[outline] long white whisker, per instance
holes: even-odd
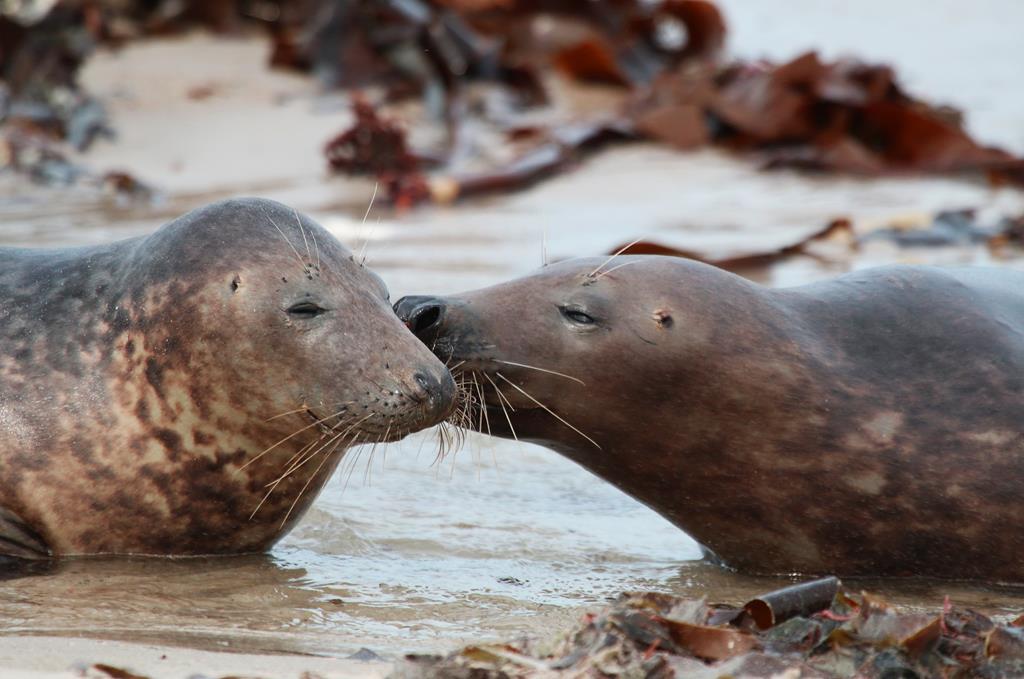
[[[640,263],[641,260],[632,260],[634,261],[625,262],[602,272],[596,276],[595,275],[595,280],[599,280],[603,277],[608,275],[617,270],[629,265],[634,264]]]
[[[587,384],[578,378],[556,371],[516,362],[492,358],[491,361],[518,367],[530,369],[562,377],[576,382],[585,386]]]
[[[361,223],[361,228],[365,228],[365,224],[372,209],[379,186],[379,182],[375,182],[374,188],[368,206]],[[363,245],[360,252],[359,262],[361,267],[365,261],[369,241],[369,233],[366,232]]]
[[[362,449],[356,449],[355,455],[352,462],[349,466],[342,490],[342,494],[344,494],[355,468],[359,458],[362,453]],[[360,436],[357,432],[357,434],[350,444],[350,448],[356,448]]]
[[[307,480],[286,513],[280,525],[283,528],[294,509],[297,504],[310,484],[318,474],[340,444],[340,439],[335,447],[323,455],[321,462]]]
[[[293,212],[298,226],[303,239],[305,248],[310,261],[312,261],[313,258],[305,232],[304,228],[302,225],[297,209],[293,208]]]
[[[519,441],[512,423],[510,416],[504,402],[506,398],[498,386],[490,376],[483,372],[484,377],[488,380],[495,389],[499,399],[499,405],[501,406],[503,413],[510,428],[510,431],[514,440]],[[510,403],[508,407],[512,407]]]
[[[308,406],[302,406],[302,407],[292,410],[284,412],[266,419],[265,421],[269,422],[282,417],[293,414],[303,412],[308,410]]]
[[[345,408],[333,414],[315,421],[308,425],[297,430],[266,449],[248,461],[239,468],[239,471],[243,470],[274,449],[304,431],[321,424],[332,417],[336,417],[345,412]]]
[[[592,278],[602,269],[627,250],[646,238],[646,235],[633,241],[622,247],[613,254],[598,267],[588,274],[588,277]]]
[[[504,377],[500,372],[496,372],[496,376],[504,381],[551,415],[571,429],[587,440],[600,450],[602,448],[590,437],[585,434],[535,398],[513,382]]]
[[[483,387],[480,384],[475,372],[473,375],[473,380],[479,395],[480,409],[482,417],[482,423],[486,425],[487,434],[491,436],[491,431]],[[482,432],[483,428],[478,421],[478,430]]]
[[[299,252],[291,242],[280,227],[276,223],[265,209],[261,207],[261,209],[270,222],[289,246],[297,258],[301,266],[305,269],[305,265]]]

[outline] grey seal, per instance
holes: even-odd
[[[1024,492],[1024,271],[979,268],[883,267],[799,287],[770,289],[711,266],[678,258],[633,256],[613,260],[572,260],[546,267],[534,275],[461,295],[406,297],[395,306],[401,318],[470,386],[468,403],[482,400],[486,410],[458,420],[501,436],[537,442],[562,453],[668,518],[737,570],[762,573],[825,573],[1024,581],[1024,521],[1018,504]]]
[[[69,249],[0,249],[0,555],[28,558],[88,554],[198,555],[255,552],[267,549],[299,519],[350,445],[394,440],[445,419],[453,404],[454,386],[449,372],[394,316],[384,283],[323,228],[294,210],[270,200],[247,198],[219,202],[188,213],[147,236],[96,247]]]

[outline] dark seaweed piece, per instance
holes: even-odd
[[[764,594],[746,603],[744,608],[747,615],[762,631],[796,616],[807,616],[830,607],[838,591],[841,583],[837,577],[830,576],[816,580],[797,584]]]
[[[93,664],[91,669],[102,673],[112,679],[149,679],[144,675],[140,675],[121,668],[102,663]]]
[[[664,620],[676,645],[695,657],[709,661],[723,660],[747,653],[759,646],[758,640],[749,633],[729,627],[715,627],[668,620]]]
[[[713,257],[694,251],[677,248],[646,240],[636,241],[611,249],[610,253],[658,255],[674,256],[697,260],[736,273],[741,273],[766,266],[794,255],[803,253],[809,244],[831,237],[839,233],[852,233],[852,224],[847,218],[835,219],[819,231],[809,235],[797,242],[769,252],[758,252],[727,257]]]
[[[498,192],[506,192],[526,188],[548,177],[566,170],[576,164],[585,153],[593,151],[611,142],[630,139],[633,135],[631,125],[622,121],[613,119],[578,123],[552,129],[543,134],[543,140],[531,149],[507,164],[489,171],[452,176],[444,180],[447,185],[443,191],[445,203],[456,199]]]
[[[354,96],[351,106],[356,119],[352,126],[327,142],[323,151],[332,170],[349,174],[408,174],[417,172],[420,168],[420,159],[410,151],[405,130],[394,120],[382,117],[366,99],[360,96]]]

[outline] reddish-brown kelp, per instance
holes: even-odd
[[[707,605],[703,602],[654,593],[624,594],[602,612],[585,616],[571,632],[551,640],[528,640],[491,647],[480,645],[444,656],[410,656],[391,676],[407,678],[470,676],[480,679],[542,676],[751,677],[795,676],[812,677],[874,676],[961,677],[1016,677],[1024,670],[1024,638],[1019,627],[948,603],[933,613],[899,611],[873,595],[844,592],[833,577],[766,593],[741,608]],[[751,609],[768,628],[748,624]],[[764,617],[765,606],[773,613]]]

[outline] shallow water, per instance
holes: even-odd
[[[385,449],[352,451],[298,528],[266,556],[188,560],[88,559],[68,561],[34,577],[0,580],[0,634],[50,634],[168,642],[205,648],[339,654],[367,646],[383,654],[450,647],[459,641],[553,631],[622,590],[654,589],[736,603],[789,580],[738,576],[697,561],[698,546],[658,516],[559,456],[540,448],[474,436],[460,452],[435,465],[436,443],[428,431]],[[145,233],[195,205],[238,192],[267,195],[304,209],[357,250],[367,241],[368,261],[390,284],[394,298],[412,292],[448,292],[485,285],[527,272],[540,264],[542,239],[554,258],[601,253],[641,236],[715,254],[756,251],[794,242],[837,217],[850,216],[863,231],[894,220],[915,222],[940,209],[983,207],[1004,215],[1024,210],[1022,194],[949,179],[861,180],[758,173],[749,162],[710,151],[685,155],[637,144],[592,158],[582,169],[523,193],[453,208],[432,208],[399,217],[377,207],[361,224],[373,184],[323,176],[318,146],[347,121],[347,113],[315,95],[310,82],[261,69],[262,42],[250,39],[222,42],[195,35],[184,41],[155,41],[95,60],[85,75],[92,88],[110,97],[120,140],[96,148],[85,160],[97,167],[129,167],[165,190],[156,206],[121,206],[88,190],[58,191],[30,186],[0,174],[0,244],[49,246],[94,243]],[[980,4],[977,14],[990,13],[986,31],[966,32],[941,22],[954,3],[902,3],[896,26],[919,22],[957,38],[957,50],[913,49],[892,25],[864,35],[883,3],[798,3],[768,12],[760,2],[722,2],[735,23],[734,51],[784,57],[812,43],[896,60],[916,90],[962,104],[982,137],[1024,151],[1024,95],[1015,82],[1017,71],[992,57],[1024,21],[1024,6],[992,2]],[[758,280],[775,285],[795,284],[889,261],[1024,265],[1018,252],[991,253],[986,248],[906,250],[878,242],[856,252],[839,243],[754,274]],[[847,583],[872,588],[907,606],[935,606],[945,596],[995,612],[1024,608],[1024,590],[907,580]],[[233,83],[206,102],[185,101],[188,87],[212,82]],[[981,84],[965,60],[993,62]]]

